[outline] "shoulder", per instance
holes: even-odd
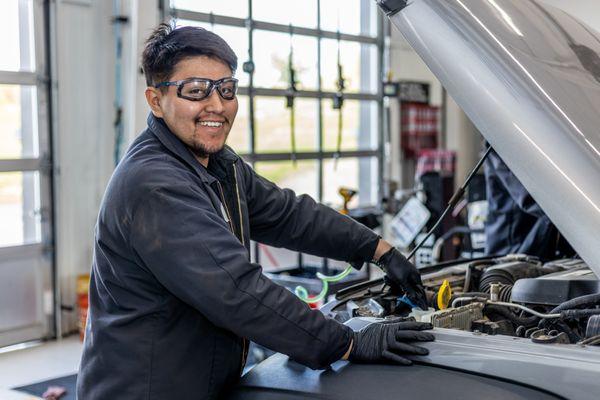
[[[164,148],[160,142],[151,135],[142,134],[130,147],[128,151],[116,168],[112,176],[106,191],[106,198],[125,205],[129,203],[137,203],[140,199],[148,196],[161,189],[175,186],[194,187],[201,185],[201,180],[196,173],[180,160]]]

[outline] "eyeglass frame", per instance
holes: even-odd
[[[206,78],[192,77],[181,80],[175,81],[169,81],[161,82],[155,85],[154,84],[154,88],[166,87],[171,86],[177,86],[177,97],[185,99],[191,101],[201,101],[211,96],[214,90],[217,89],[217,92],[222,99],[228,101],[234,100],[237,94],[238,84],[238,79],[231,77],[222,78],[218,80],[213,80]],[[205,97],[199,98],[194,98],[186,96],[181,93],[182,89],[185,84],[194,81],[201,81],[208,82],[210,86],[209,87],[208,92]],[[235,82],[235,92],[232,98],[225,98],[220,90],[221,86],[220,85],[226,82]]]

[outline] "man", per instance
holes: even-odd
[[[485,226],[486,238],[486,255],[525,254],[538,257],[544,261],[554,260],[564,257],[572,257],[575,253],[568,243],[536,202],[496,152],[492,151],[486,160],[485,165],[486,188],[488,200],[488,215]]]
[[[218,398],[239,379],[245,360],[249,339],[288,356],[312,368],[324,368],[341,358],[359,362],[390,361],[409,365],[403,354],[427,354],[427,350],[405,342],[433,340],[433,335],[421,331],[432,326],[413,322],[374,324],[358,333],[310,308],[291,293],[262,276],[260,265],[249,263],[250,240],[347,261],[356,265],[375,260],[388,271],[388,278],[403,288],[415,302],[425,308],[425,299],[418,272],[397,251],[365,227],[309,198],[280,188],[255,174],[225,143],[237,112],[236,55],[220,37],[203,29],[190,27],[175,29],[163,24],[149,37],[143,55],[143,67],[148,85],[145,95],[152,112],[148,119],[148,127],[133,143],[115,171],[105,193],[96,228],[95,250],[90,287],[89,316],[77,388],[79,399],[191,399]]]

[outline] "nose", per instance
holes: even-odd
[[[215,88],[210,95],[204,100],[205,110],[206,112],[211,113],[219,114],[223,112],[224,107],[223,106],[223,100]]]

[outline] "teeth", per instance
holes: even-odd
[[[214,127],[220,127],[224,124],[222,122],[210,121],[200,121],[199,124],[203,126]]]

